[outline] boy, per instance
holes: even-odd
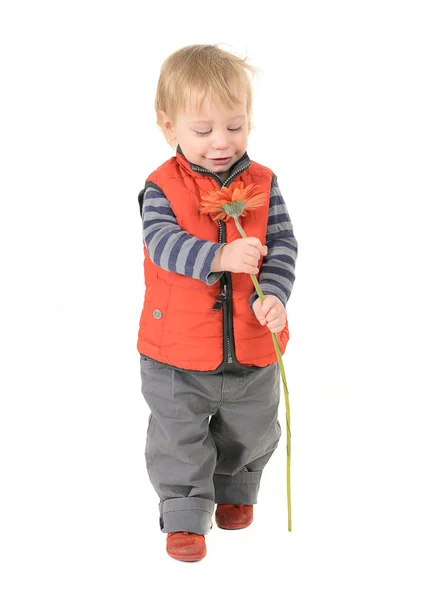
[[[251,85],[246,71],[255,71],[244,61],[212,45],[192,45],[176,51],[162,65],[156,96],[157,122],[176,154],[152,173],[138,196],[143,223],[145,294],[137,345],[140,356],[143,395],[150,408],[145,455],[149,477],[159,497],[160,529],[167,534],[166,549],[171,558],[186,561],[201,560],[206,554],[205,536],[211,528],[216,503],[216,524],[223,529],[241,529],[251,524],[262,471],[277,446],[282,431],[277,418],[280,393],[280,373],[271,333],[276,333],[282,354],[289,338],[285,306],[293,286],[298,245],[273,171],[249,159],[246,151],[251,125]],[[218,222],[200,212],[201,196],[234,182],[256,183],[266,190],[266,205],[240,218],[248,237],[241,238],[232,219]],[[257,297],[250,275],[257,274],[265,297],[263,304]]]

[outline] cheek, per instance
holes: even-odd
[[[197,138],[195,142],[195,145],[196,153],[201,155],[205,155],[207,152],[208,147],[209,143],[206,139],[207,138]]]
[[[241,135],[240,134],[237,140],[237,147],[240,148],[246,148],[247,146],[248,139],[248,135],[249,134],[245,133]]]

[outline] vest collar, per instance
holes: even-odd
[[[180,145],[177,145],[176,154],[177,162],[187,170],[193,177],[195,173],[204,173],[215,179],[224,186],[227,187],[236,176],[247,169],[252,163],[246,151],[243,156],[231,166],[226,180],[223,182],[217,174],[191,162],[186,158],[181,149]]]

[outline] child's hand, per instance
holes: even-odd
[[[228,271],[236,273],[258,274],[259,270],[257,266],[260,257],[266,255],[268,251],[267,246],[263,246],[258,238],[255,237],[239,238],[224,246],[216,253],[214,266],[212,267],[212,271]]]
[[[280,299],[272,295],[266,295],[265,294],[263,304],[258,297],[253,304],[252,308],[259,322],[263,325],[267,324],[267,326],[272,333],[276,333],[283,330],[287,319],[286,310]]]

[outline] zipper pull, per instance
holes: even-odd
[[[224,301],[226,301],[226,285],[224,285],[224,288],[217,298],[216,302],[212,308],[212,310],[217,311],[219,311],[221,308]]]

